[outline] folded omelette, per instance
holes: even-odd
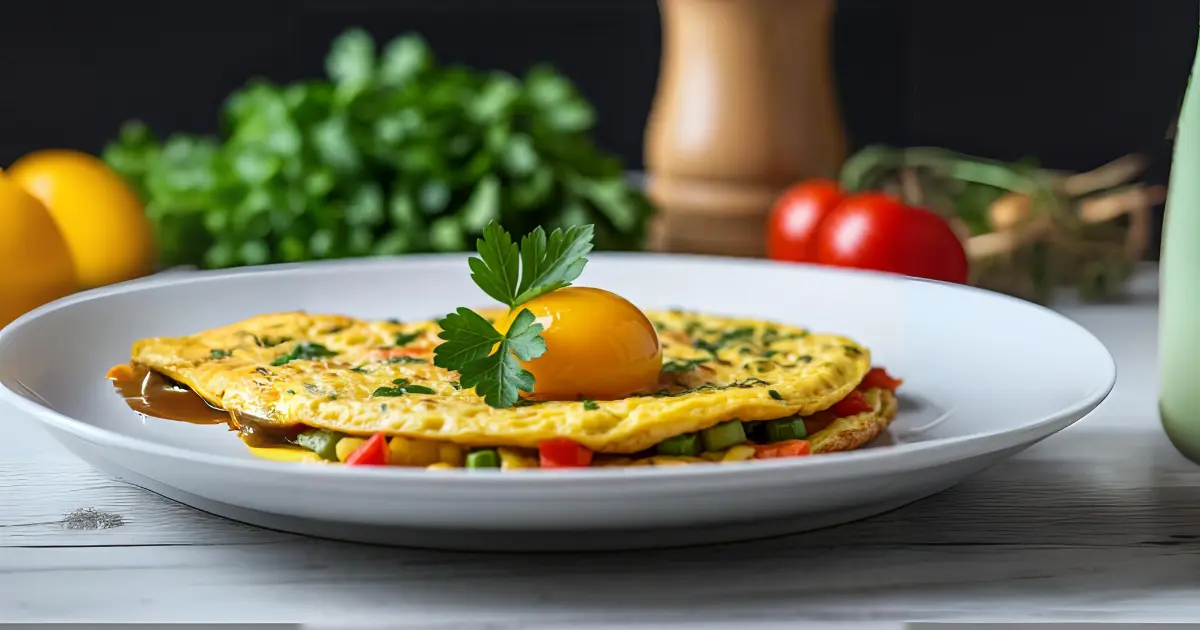
[[[372,435],[387,440],[388,464],[442,468],[475,467],[538,468],[538,449],[551,440],[568,440],[588,452],[590,466],[631,466],[732,461],[771,457],[786,448],[791,456],[858,449],[881,433],[897,413],[896,381],[871,365],[870,351],[848,338],[767,321],[675,311],[647,311],[662,345],[662,369],[655,387],[613,400],[523,400],[509,408],[493,408],[472,390],[461,387],[458,373],[434,365],[434,349],[441,341],[437,322],[365,321],[343,316],[292,312],[263,315],[189,336],[148,338],[133,344],[131,365],[161,375],[189,389],[213,407],[228,413],[230,427],[238,431],[256,455],[273,459],[339,462],[349,460]],[[487,311],[489,318],[504,317],[504,312]]]

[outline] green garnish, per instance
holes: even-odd
[[[294,395],[296,394],[295,390],[291,389],[287,389],[286,392],[286,393],[290,395]]]
[[[295,360],[315,360],[321,358],[336,356],[336,352],[332,351],[320,344],[309,342],[300,342],[288,353],[278,357],[270,364],[274,366],[280,366]]]
[[[263,367],[258,367],[254,370],[258,373],[264,376],[271,376],[272,373],[267,369]]]
[[[337,443],[345,436],[336,432],[325,430],[310,430],[299,434],[292,442],[315,453],[329,461],[338,461],[336,450]]]
[[[661,369],[661,373],[665,374],[683,372],[689,371],[707,362],[710,359],[706,357],[704,358],[677,360],[670,360],[665,362]]]
[[[360,366],[349,368],[349,371],[362,374],[370,373],[365,368]]]
[[[592,399],[588,398],[585,398],[581,400],[584,410],[597,410],[601,407]]]
[[[417,357],[403,356],[398,357],[392,357],[387,360],[388,363],[393,364],[421,364],[429,362],[426,359]]]
[[[406,333],[401,332],[396,334],[394,344],[395,347],[401,347],[407,345],[422,336],[422,332]]]
[[[528,309],[522,309],[504,335],[475,312],[461,306],[456,313],[449,314],[439,323],[443,330],[438,336],[445,341],[435,349],[435,366],[459,371],[462,388],[473,388],[491,407],[504,408],[513,406],[519,398],[519,391],[532,392],[535,378],[517,362],[539,358],[545,351],[545,343],[540,334],[543,328]],[[492,348],[498,344],[496,352],[492,353]]]
[[[751,340],[756,330],[752,327],[740,327],[723,333],[715,340],[698,339],[692,344],[696,348],[708,352],[715,356],[719,350],[732,342]]]
[[[212,349],[210,353],[211,358],[219,360],[232,355],[232,350]]]
[[[694,456],[700,452],[700,440],[697,434],[692,433],[675,436],[667,439],[659,443],[656,447],[656,451],[663,455],[688,456]]]
[[[778,442],[796,439],[802,439],[807,437],[807,431],[803,420],[799,418],[793,418],[770,421],[765,423],[766,436],[767,442]]]
[[[397,378],[392,381],[394,387],[382,387],[378,388],[372,393],[372,397],[398,397],[407,394],[436,394],[435,390],[425,386],[410,384],[408,380],[403,378]]]
[[[748,441],[742,422],[734,420],[711,427],[702,431],[701,436],[705,450],[712,451],[719,451]]]
[[[768,391],[768,393],[772,399],[779,401],[785,400],[777,391],[772,389]]]
[[[467,455],[465,464],[467,469],[496,468],[500,468],[500,460],[497,451],[493,449],[485,449],[472,452]]]
[[[849,353],[853,355],[861,355],[862,351],[857,347],[850,345],[844,345],[843,348]]]
[[[508,408],[517,403],[521,391],[532,392],[535,378],[517,362],[535,359],[545,353],[545,343],[540,334],[543,328],[528,309],[520,310],[505,334],[497,331],[489,321],[470,309],[461,307],[438,322],[442,329],[438,336],[445,342],[435,348],[434,365],[459,372],[462,388],[473,388],[493,408]],[[477,241],[478,257],[469,259],[472,280],[489,296],[505,304],[514,312],[523,303],[569,285],[580,275],[587,261],[585,257],[592,249],[593,225],[577,226],[566,230],[556,229],[547,236],[540,226],[521,239],[520,248],[501,226],[493,222],[484,229],[483,237]]]

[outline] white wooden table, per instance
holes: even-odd
[[[669,552],[580,555],[477,555],[394,549],[313,540],[228,522],[95,473],[48,438],[34,422],[5,407],[0,442],[0,621],[74,620],[133,621],[292,621],[414,628],[488,628],[635,627],[789,627],[803,619],[865,627],[899,627],[905,620],[1200,620],[1200,468],[1175,453],[1160,430],[1156,409],[1156,285],[1153,268],[1145,270],[1127,304],[1100,307],[1063,304],[1061,309],[1101,337],[1116,358],[1120,377],[1114,393],[1097,411],[1070,429],[943,494],[868,521],[782,539]],[[99,530],[68,529],[63,514],[93,507],[121,518],[122,526]]]

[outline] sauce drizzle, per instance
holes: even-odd
[[[230,422],[230,415],[223,410],[211,406],[200,396],[191,390],[143,366],[131,365],[118,365],[109,370],[107,377],[112,381],[116,391],[131,409],[143,415],[198,424],[224,424]]]

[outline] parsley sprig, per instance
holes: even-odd
[[[541,333],[543,328],[528,309],[520,309],[506,333],[501,333],[485,318],[468,308],[461,307],[440,321],[442,343],[435,348],[434,365],[459,372],[461,387],[474,389],[493,408],[508,408],[518,403],[520,391],[533,392],[535,378],[517,361],[530,361],[542,355],[547,347]],[[548,235],[540,226],[521,239],[520,248],[500,225],[491,223],[477,242],[479,257],[468,260],[472,279],[486,294],[514,310],[528,301],[569,285],[578,278],[587,262],[586,256],[592,249],[593,226],[587,225],[555,230]]]

